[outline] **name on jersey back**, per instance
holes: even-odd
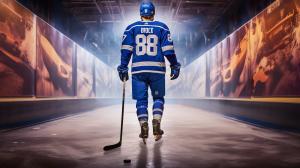
[[[141,28],[141,33],[144,33],[151,34],[149,33],[153,34],[153,28]]]

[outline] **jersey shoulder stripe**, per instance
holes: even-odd
[[[142,21],[138,21],[130,25],[126,28],[125,32],[131,31],[133,28],[138,27],[146,26],[147,27],[157,27],[162,29],[166,31],[169,31],[168,25],[167,27],[164,23],[157,21],[146,21],[148,22]]]
[[[135,25],[131,27],[130,28],[125,30],[125,31],[129,31],[134,28],[137,27],[156,27],[166,30],[164,31],[169,31],[169,29],[167,29],[161,26],[155,25]]]
[[[126,27],[125,31],[130,30],[128,29],[132,29],[132,27],[136,26],[134,25],[139,25],[140,23],[140,21],[136,21],[138,22],[135,22]]]

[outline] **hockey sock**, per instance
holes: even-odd
[[[137,116],[140,124],[141,125],[146,122],[148,122],[148,104],[147,100],[138,100],[136,104],[137,111],[135,112],[137,112]]]
[[[154,100],[153,109],[153,119],[155,119],[159,121],[160,122],[161,120],[164,108],[164,99],[162,98],[160,99],[156,99]]]

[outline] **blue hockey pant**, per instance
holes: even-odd
[[[156,119],[161,120],[164,108],[165,85],[165,75],[163,74],[147,73],[139,73],[141,74],[136,74],[132,75],[132,91],[133,99],[137,100],[136,105],[137,111],[137,116],[140,122],[141,121],[148,121],[148,88],[150,87],[151,92],[153,99],[153,118]]]

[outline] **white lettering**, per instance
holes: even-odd
[[[148,34],[152,33],[153,35],[153,28],[141,28],[141,33],[145,33]]]

